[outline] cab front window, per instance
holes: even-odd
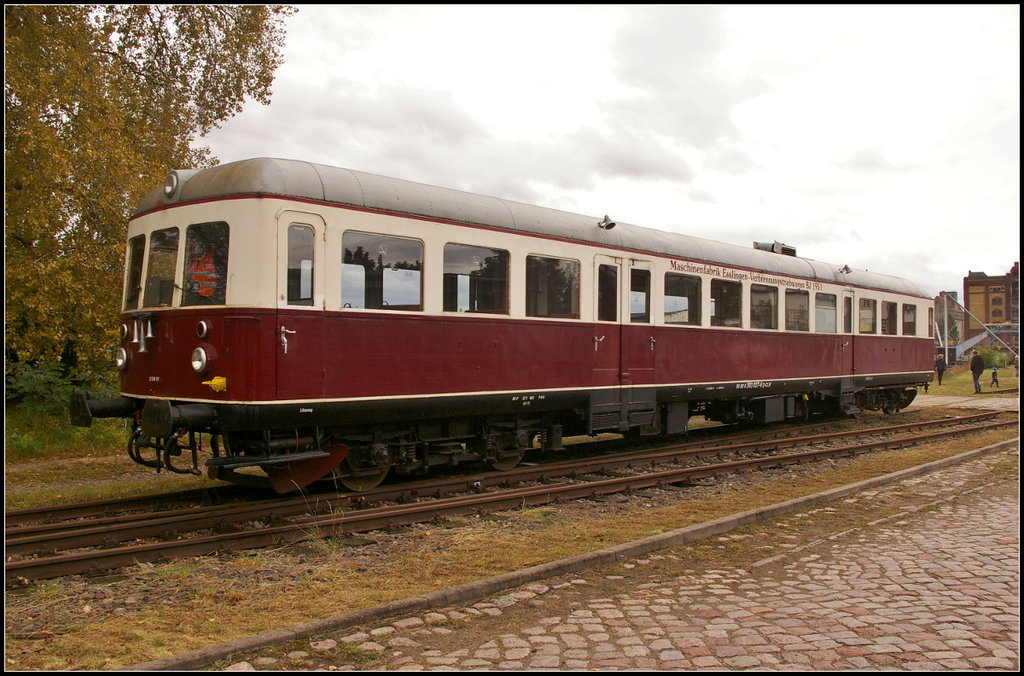
[[[227,224],[223,222],[190,225],[186,232],[183,292],[181,306],[210,305],[223,305],[226,301],[229,229]]]
[[[126,281],[124,310],[133,310],[138,308],[141,292],[141,284],[143,268],[143,258],[145,246],[145,235],[139,235],[130,239],[128,245],[128,256],[126,270]]]
[[[150,246],[143,301],[143,307],[162,307],[171,306],[175,284],[175,272],[179,242],[179,228],[168,228],[152,232],[150,239]]]

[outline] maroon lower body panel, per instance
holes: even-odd
[[[889,374],[931,374],[931,339],[760,331],[739,331],[686,327],[515,320],[462,314],[442,317],[389,313],[233,310],[220,308],[190,315],[156,317],[144,352],[134,345],[122,383],[126,396],[232,403],[319,402],[405,398],[482,396],[640,388],[683,390],[746,384],[747,391],[763,382],[791,382],[798,390],[824,381],[884,379]],[[213,356],[206,371],[198,375],[190,368],[190,353],[201,345]],[[194,328],[200,318],[210,327],[207,336],[199,338]],[[219,392],[210,384],[216,376],[223,378],[227,388]]]

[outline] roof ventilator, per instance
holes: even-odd
[[[796,256],[796,248],[792,246],[776,241],[771,243],[759,242],[754,241],[753,244],[754,248],[779,254],[791,256]]]

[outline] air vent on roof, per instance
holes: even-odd
[[[777,241],[772,243],[756,242],[753,243],[754,248],[780,254],[796,257],[796,248]]]

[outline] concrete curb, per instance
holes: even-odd
[[[1018,444],[1019,437],[937,461],[777,504],[751,510],[627,543],[453,587],[283,629],[273,630],[184,653],[134,665],[123,669],[132,671],[195,670],[234,654],[385,619],[460,604],[528,583],[573,572],[720,534],[742,525],[766,520],[817,504],[831,502],[862,491],[940,469]]]

